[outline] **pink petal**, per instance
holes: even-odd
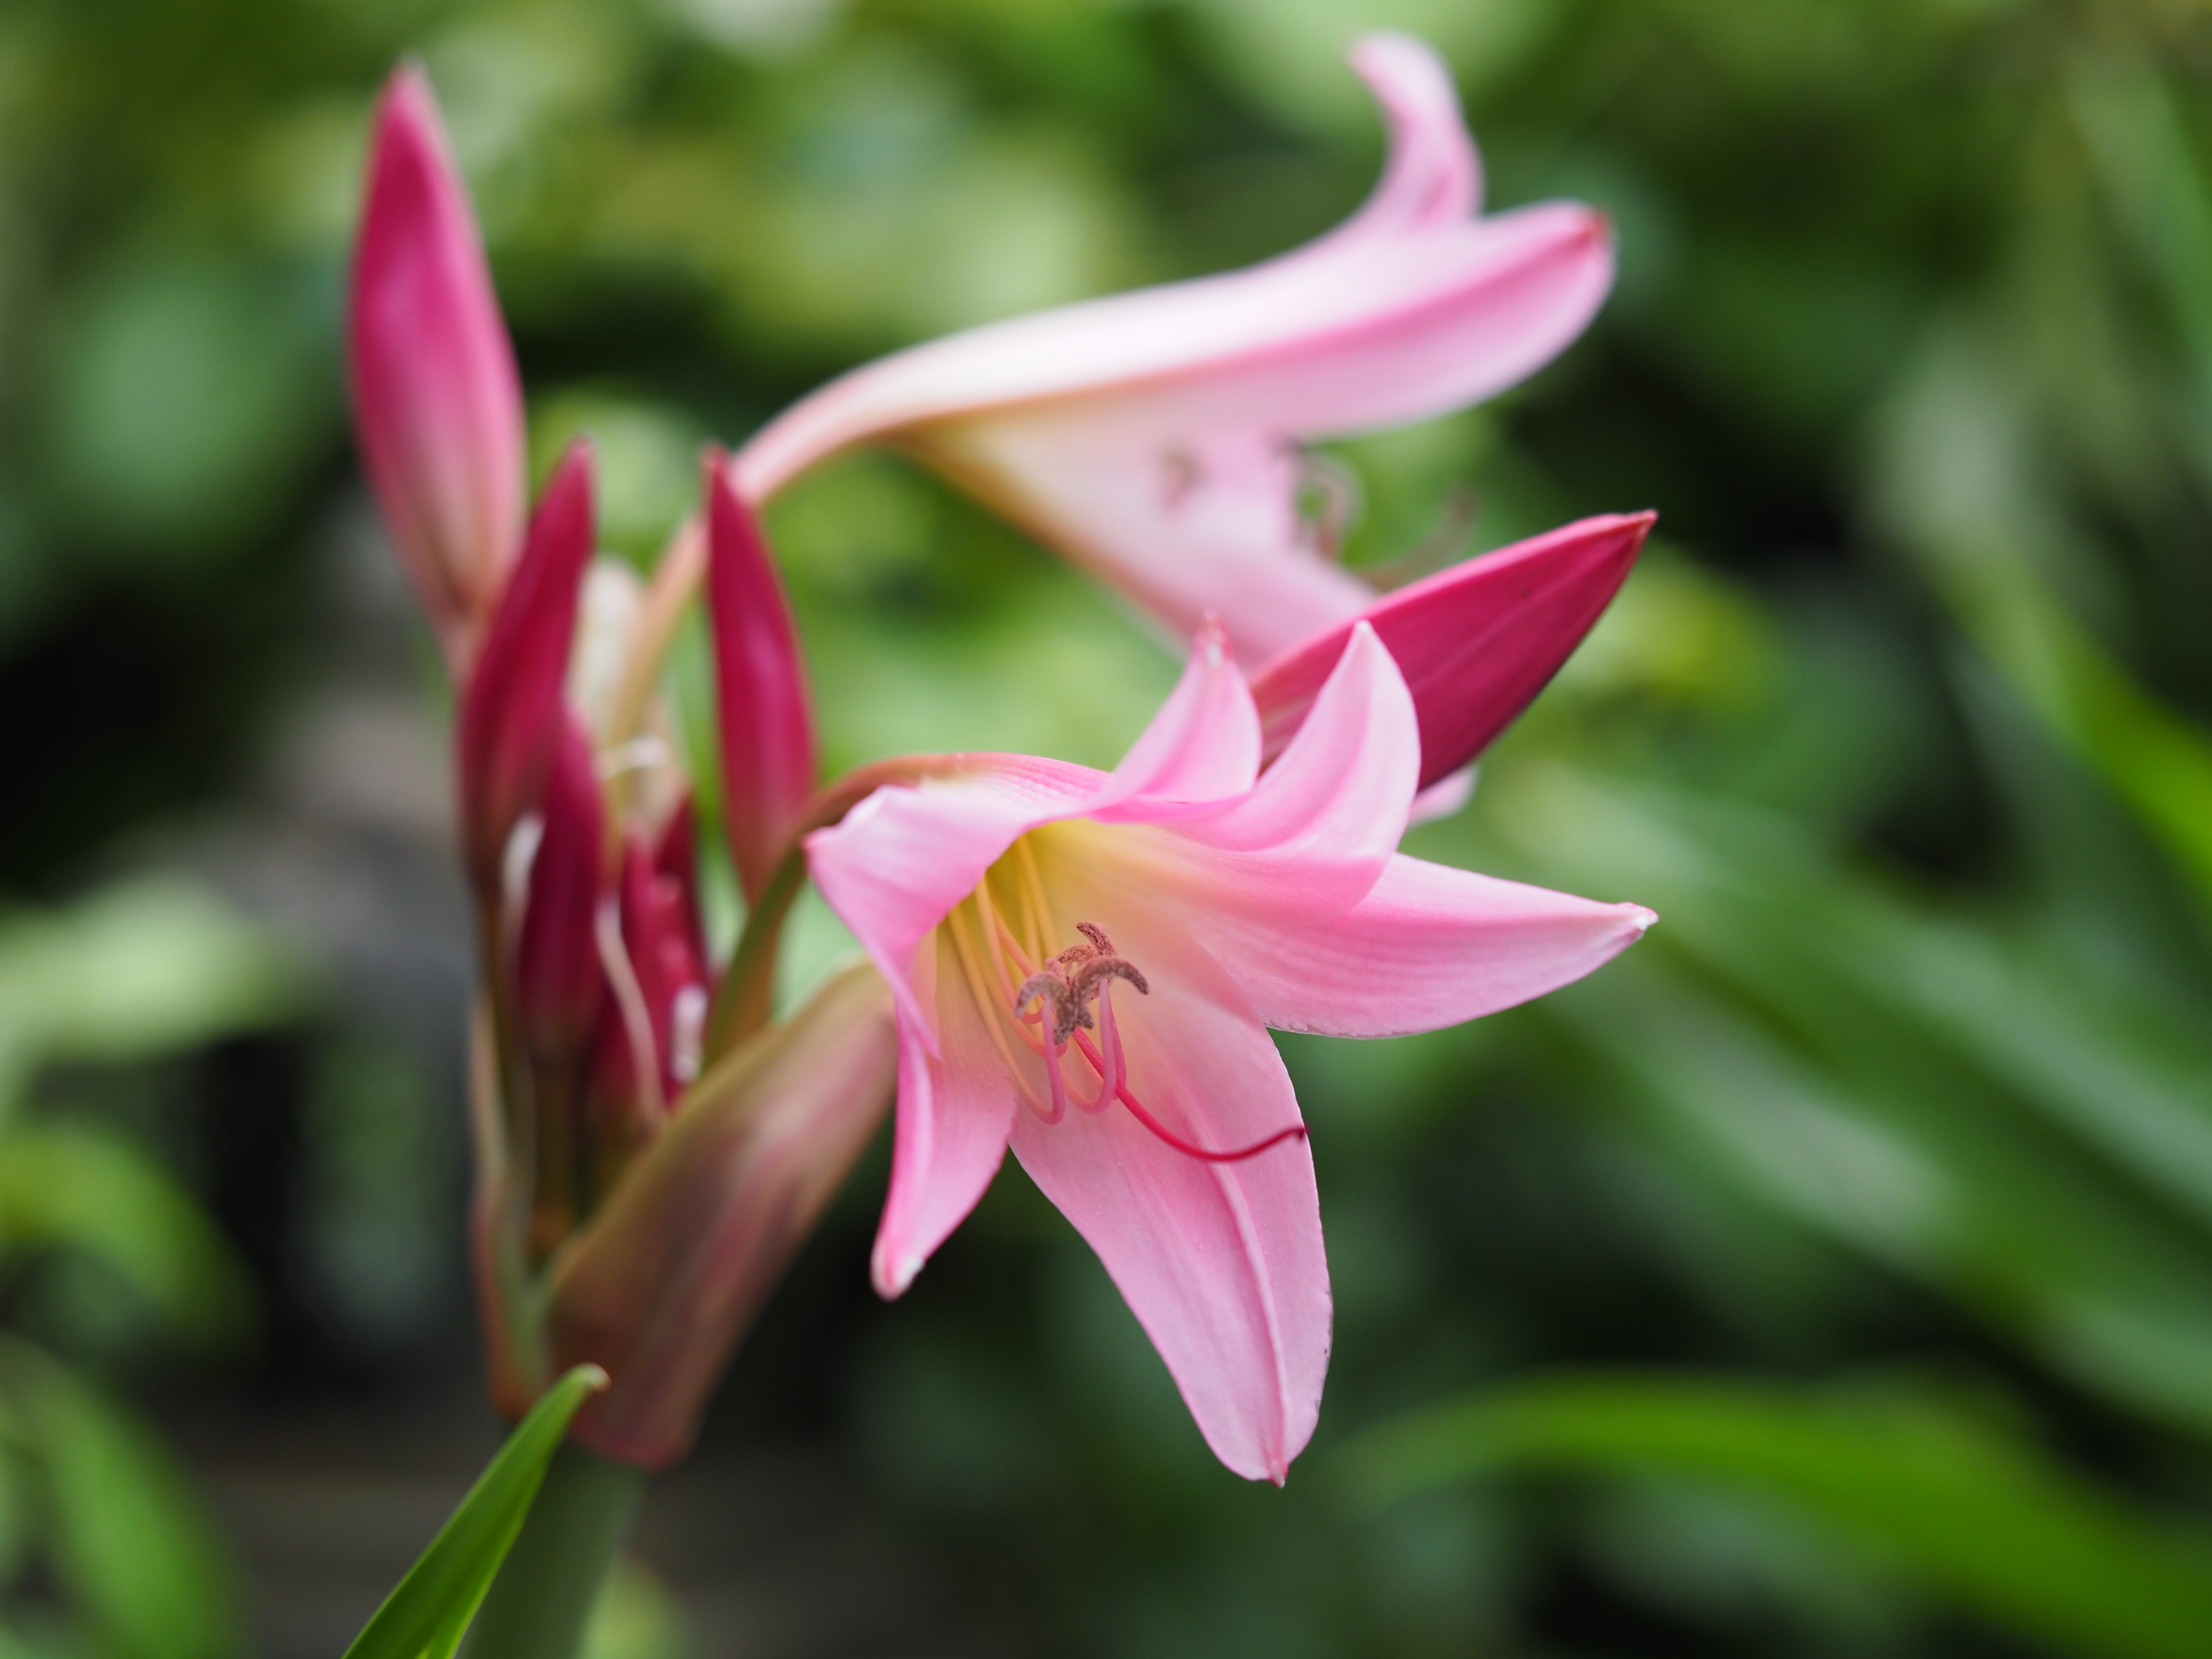
[[[1363,613],[1399,665],[1412,692],[1419,720],[1423,787],[1458,769],[1486,747],[1537,695],[1584,636],[1624,581],[1656,515],[1647,513],[1588,519],[1464,562],[1374,602]],[[1254,677],[1253,688],[1272,750],[1280,747],[1304,719],[1312,698],[1337,663],[1352,624],[1330,627],[1275,659]]]
[[[814,784],[817,762],[811,705],[798,639],[785,591],[755,515],[734,491],[720,455],[710,455],[706,467],[709,552],[706,599],[714,647],[726,832],[744,891],[757,899],[779,861]]]
[[[587,444],[579,441],[562,458],[532,520],[527,542],[463,689],[457,736],[465,840],[471,871],[484,890],[495,890],[501,860],[513,827],[537,800],[562,718],[562,689],[575,629],[580,586],[594,542],[592,454]]]
[[[1091,1245],[1165,1362],[1208,1445],[1232,1472],[1279,1483],[1313,1431],[1329,1351],[1331,1305],[1312,1160],[1304,1139],[1291,1139],[1240,1163],[1208,1163],[1173,1149],[1116,1104],[1094,1115],[1076,1109],[1049,1126],[1025,1109],[1015,1113],[1012,1145],[1025,1170]],[[1159,911],[1054,874],[1053,890],[1109,930],[1117,949],[1147,974],[1152,994],[1139,997],[1116,987],[1115,1006],[1127,1054],[1131,1089],[1156,1117],[1188,1140],[1218,1149],[1248,1145],[1299,1120],[1289,1079],[1253,1008],[1206,951]]]
[[[1329,920],[1271,921],[1247,912],[1224,912],[1209,918],[1208,941],[1271,1027],[1344,1036],[1378,1037],[1441,1029],[1518,1005],[1586,975],[1637,940],[1656,917],[1634,903],[1603,903],[1399,855],[1391,859],[1372,890],[1348,913]]]
[[[1419,758],[1413,705],[1398,670],[1370,628],[1358,624],[1304,726],[1247,797],[1210,812],[1176,815],[1159,834],[1114,840],[1109,860],[1121,878],[1194,908],[1233,908],[1267,915],[1326,915],[1350,908],[1372,886],[1404,834]],[[1156,815],[1142,799],[1097,813],[1102,822],[1141,822]]]
[[[590,1359],[606,1367],[615,1383],[576,1419],[575,1437],[604,1455],[646,1468],[666,1467],[684,1454],[726,1361],[875,1129],[889,1097],[894,1050],[890,1001],[873,971],[862,965],[831,981],[788,1024],[774,1027],[702,1081],[673,1120],[553,1261],[547,1326],[555,1369]]]
[[[1470,805],[1475,793],[1478,767],[1471,763],[1419,789],[1409,810],[1408,828],[1454,817]]]
[[[1000,411],[1023,420],[1079,398],[1113,409],[1091,441],[1113,430],[1194,441],[1224,423],[1250,424],[1291,439],[1351,432],[1432,416],[1489,396],[1523,378],[1580,334],[1610,287],[1613,266],[1611,230],[1602,214],[1575,203],[1552,203],[1440,226],[1401,237],[1336,237],[1239,271],[1115,295],[988,325],[910,349],[856,370],[793,405],[747,443],[734,459],[741,491],[758,501],[826,456],[860,442]],[[1160,483],[1171,486],[1162,453]]]
[[[1112,777],[1118,788],[1168,801],[1207,802],[1243,795],[1252,788],[1259,770],[1261,732],[1257,713],[1244,678],[1226,659],[1223,630],[1210,624],[1195,639],[1183,674],[1172,694],[1126,755]]]
[[[1404,34],[1381,33],[1363,38],[1351,52],[1351,61],[1382,104],[1390,130],[1390,154],[1383,178],[1359,211],[1334,234],[1340,236],[1402,234],[1470,216],[1479,208],[1482,182],[1479,159],[1466,131],[1457,94],[1446,66],[1425,43]]]
[[[1017,1105],[1016,1086],[984,1024],[988,1014],[977,1006],[941,933],[915,962],[915,988],[934,1016],[935,1052],[903,1017],[900,1022],[898,1095],[890,1186],[871,1256],[872,1279],[880,1296],[902,1296],[930,1255],[977,1203],[1002,1163]]]
[[[1085,768],[1024,757],[977,756],[971,770],[957,777],[879,789],[855,807],[837,825],[809,834],[804,842],[811,874],[823,899],[854,933],[887,980],[916,1039],[933,1050],[937,1042],[933,1012],[909,981],[920,969],[915,951],[941,919],[974,890],[989,867],[1026,830],[1083,809],[1100,792],[1103,775]]]
[[[523,426],[519,380],[467,197],[448,150],[428,82],[411,64],[393,73],[378,104],[363,213],[350,278],[347,348],[356,431],[368,476],[392,538],[457,674],[492,611],[519,542],[524,505]]]
[[[1384,100],[1393,129],[1393,161],[1370,204],[1343,227],[1304,248],[1246,270],[1105,299],[983,328],[896,355],[834,382],[770,424],[737,458],[740,488],[758,501],[831,452],[876,438],[898,441],[1126,592],[1175,632],[1187,635],[1218,611],[1239,662],[1254,665],[1363,607],[1360,586],[1316,552],[1328,538],[1299,516],[1297,442],[1418,420],[1465,406],[1526,377],[1581,332],[1612,283],[1611,233],[1599,214],[1561,203],[1474,220],[1475,167],[1443,70],[1415,42],[1393,36],[1368,41],[1358,63]]]
[[[1291,444],[1269,433],[1165,431],[1115,401],[1071,400],[936,426],[909,445],[1005,516],[1128,599],[1170,634],[1188,638],[1210,617],[1220,617],[1234,658],[1249,671],[1291,643],[1357,614],[1373,591],[1316,550],[1297,510],[1300,461]]]

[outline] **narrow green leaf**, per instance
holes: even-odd
[[[36,1251],[76,1250],[94,1256],[119,1275],[179,1331],[214,1343],[250,1330],[254,1313],[246,1274],[229,1244],[189,1194],[139,1147],[122,1137],[98,1129],[42,1125],[0,1131],[0,1261]]]
[[[54,1566],[69,1599],[96,1638],[96,1650],[124,1659],[222,1659],[240,1646],[239,1599],[235,1570],[221,1541],[222,1534],[184,1470],[143,1425],[62,1365],[25,1343],[9,1342],[5,1353],[10,1370],[21,1381],[25,1425],[44,1486]]]
[[[514,1432],[451,1518],[347,1650],[345,1659],[451,1659],[520,1531],[570,1421],[589,1395],[608,1386],[606,1374],[595,1365],[572,1368],[550,1388]]]
[[[1904,1576],[2022,1635],[2118,1659],[2198,1659],[2212,1622],[2212,1532],[2152,1515],[1974,1421],[1928,1402],[1897,1397],[1811,1394],[1742,1381],[1596,1375],[1557,1377],[1496,1390],[1387,1423],[1358,1437],[1339,1455],[1340,1468],[1366,1502],[1383,1504],[1447,1482],[1522,1469],[1684,1477],[1786,1503],[1872,1552]]]
[[[294,1013],[302,1006],[303,975],[274,939],[198,887],[173,878],[153,877],[118,883],[61,911],[0,913],[0,1093],[10,1092],[22,1073],[54,1060],[118,1062],[173,1052],[229,1032],[270,1024]]]

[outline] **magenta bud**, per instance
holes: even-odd
[[[815,781],[816,750],[808,690],[797,635],[785,591],[754,513],[732,486],[724,457],[716,453],[707,462],[708,565],[706,595],[715,656],[726,831],[732,856],[748,899],[757,897],[782,856]]]
[[[457,676],[490,616],[520,538],[525,494],[523,416],[517,371],[466,193],[450,155],[429,86],[419,68],[404,64],[390,76],[376,109],[363,211],[350,274],[347,342],[351,394],[361,456],[386,526]]]
[[[596,914],[601,891],[605,810],[589,740],[574,716],[562,710],[541,797],[542,828],[531,863],[516,957],[516,1000],[533,1054],[571,1063],[596,1028],[606,986],[596,936]]]
[[[640,1036],[649,1035],[663,1101],[672,1101],[698,1073],[708,1003],[703,951],[696,945],[696,911],[686,878],[665,872],[658,849],[649,848],[642,834],[633,830],[625,845],[620,885],[621,932],[629,967],[634,977],[645,1030]],[[642,1075],[639,1055],[629,1054],[632,1078]]]
[[[580,581],[594,547],[592,459],[587,443],[579,440],[562,457],[531,523],[528,538],[464,687],[457,739],[465,855],[480,890],[495,891],[508,837],[542,791],[562,717],[562,690],[575,629]]]
[[[1358,617],[1322,631],[1282,653],[1255,676],[1251,690],[1262,719],[1266,752],[1271,757],[1289,742],[1340,659],[1357,622],[1368,622],[1395,659],[1413,697],[1421,744],[1420,787],[1425,788],[1455,772],[1485,750],[1546,685],[1589,631],[1626,579],[1656,516],[1649,513],[1590,518],[1463,562],[1378,599]]]

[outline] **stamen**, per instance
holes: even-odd
[[[1051,909],[1028,836],[1015,841],[1013,852],[1036,955],[1040,959],[1047,956],[1053,934]]]
[[[1182,1138],[1162,1124],[1122,1082],[1116,1090],[1116,1097],[1141,1125],[1171,1148],[1206,1163],[1239,1162],[1258,1155],[1287,1139],[1306,1139],[1309,1128],[1302,1123],[1290,1126],[1245,1147],[1229,1150],[1208,1150]],[[1088,1039],[1079,1033],[1073,1042],[1103,1076],[1107,1066]]]
[[[990,1017],[988,1010],[993,1006],[976,956],[991,956],[990,951],[973,950],[966,933],[964,906],[957,907],[947,919],[948,930],[962,973],[982,1019],[1024,1103],[1047,1123],[1058,1121],[1037,1097],[1008,1044],[1000,1022]],[[1036,1051],[1041,1051],[1042,1045],[1017,1027],[1016,1034]]]
[[[1358,475],[1341,459],[1320,451],[1300,450],[1293,452],[1296,473],[1295,508],[1301,536],[1321,556],[1333,560],[1340,556],[1346,534],[1359,516],[1362,493]]]

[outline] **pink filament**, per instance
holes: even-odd
[[[1303,1123],[1291,1126],[1242,1149],[1218,1151],[1201,1147],[1180,1137],[1160,1122],[1133,1095],[1124,1080],[1116,1087],[1116,1097],[1142,1126],[1172,1148],[1194,1158],[1211,1163],[1238,1162],[1254,1157],[1287,1139],[1307,1137],[1308,1130]],[[1082,1031],[1077,1030],[1073,1040],[1103,1078],[1106,1067],[1093,1044]]]

